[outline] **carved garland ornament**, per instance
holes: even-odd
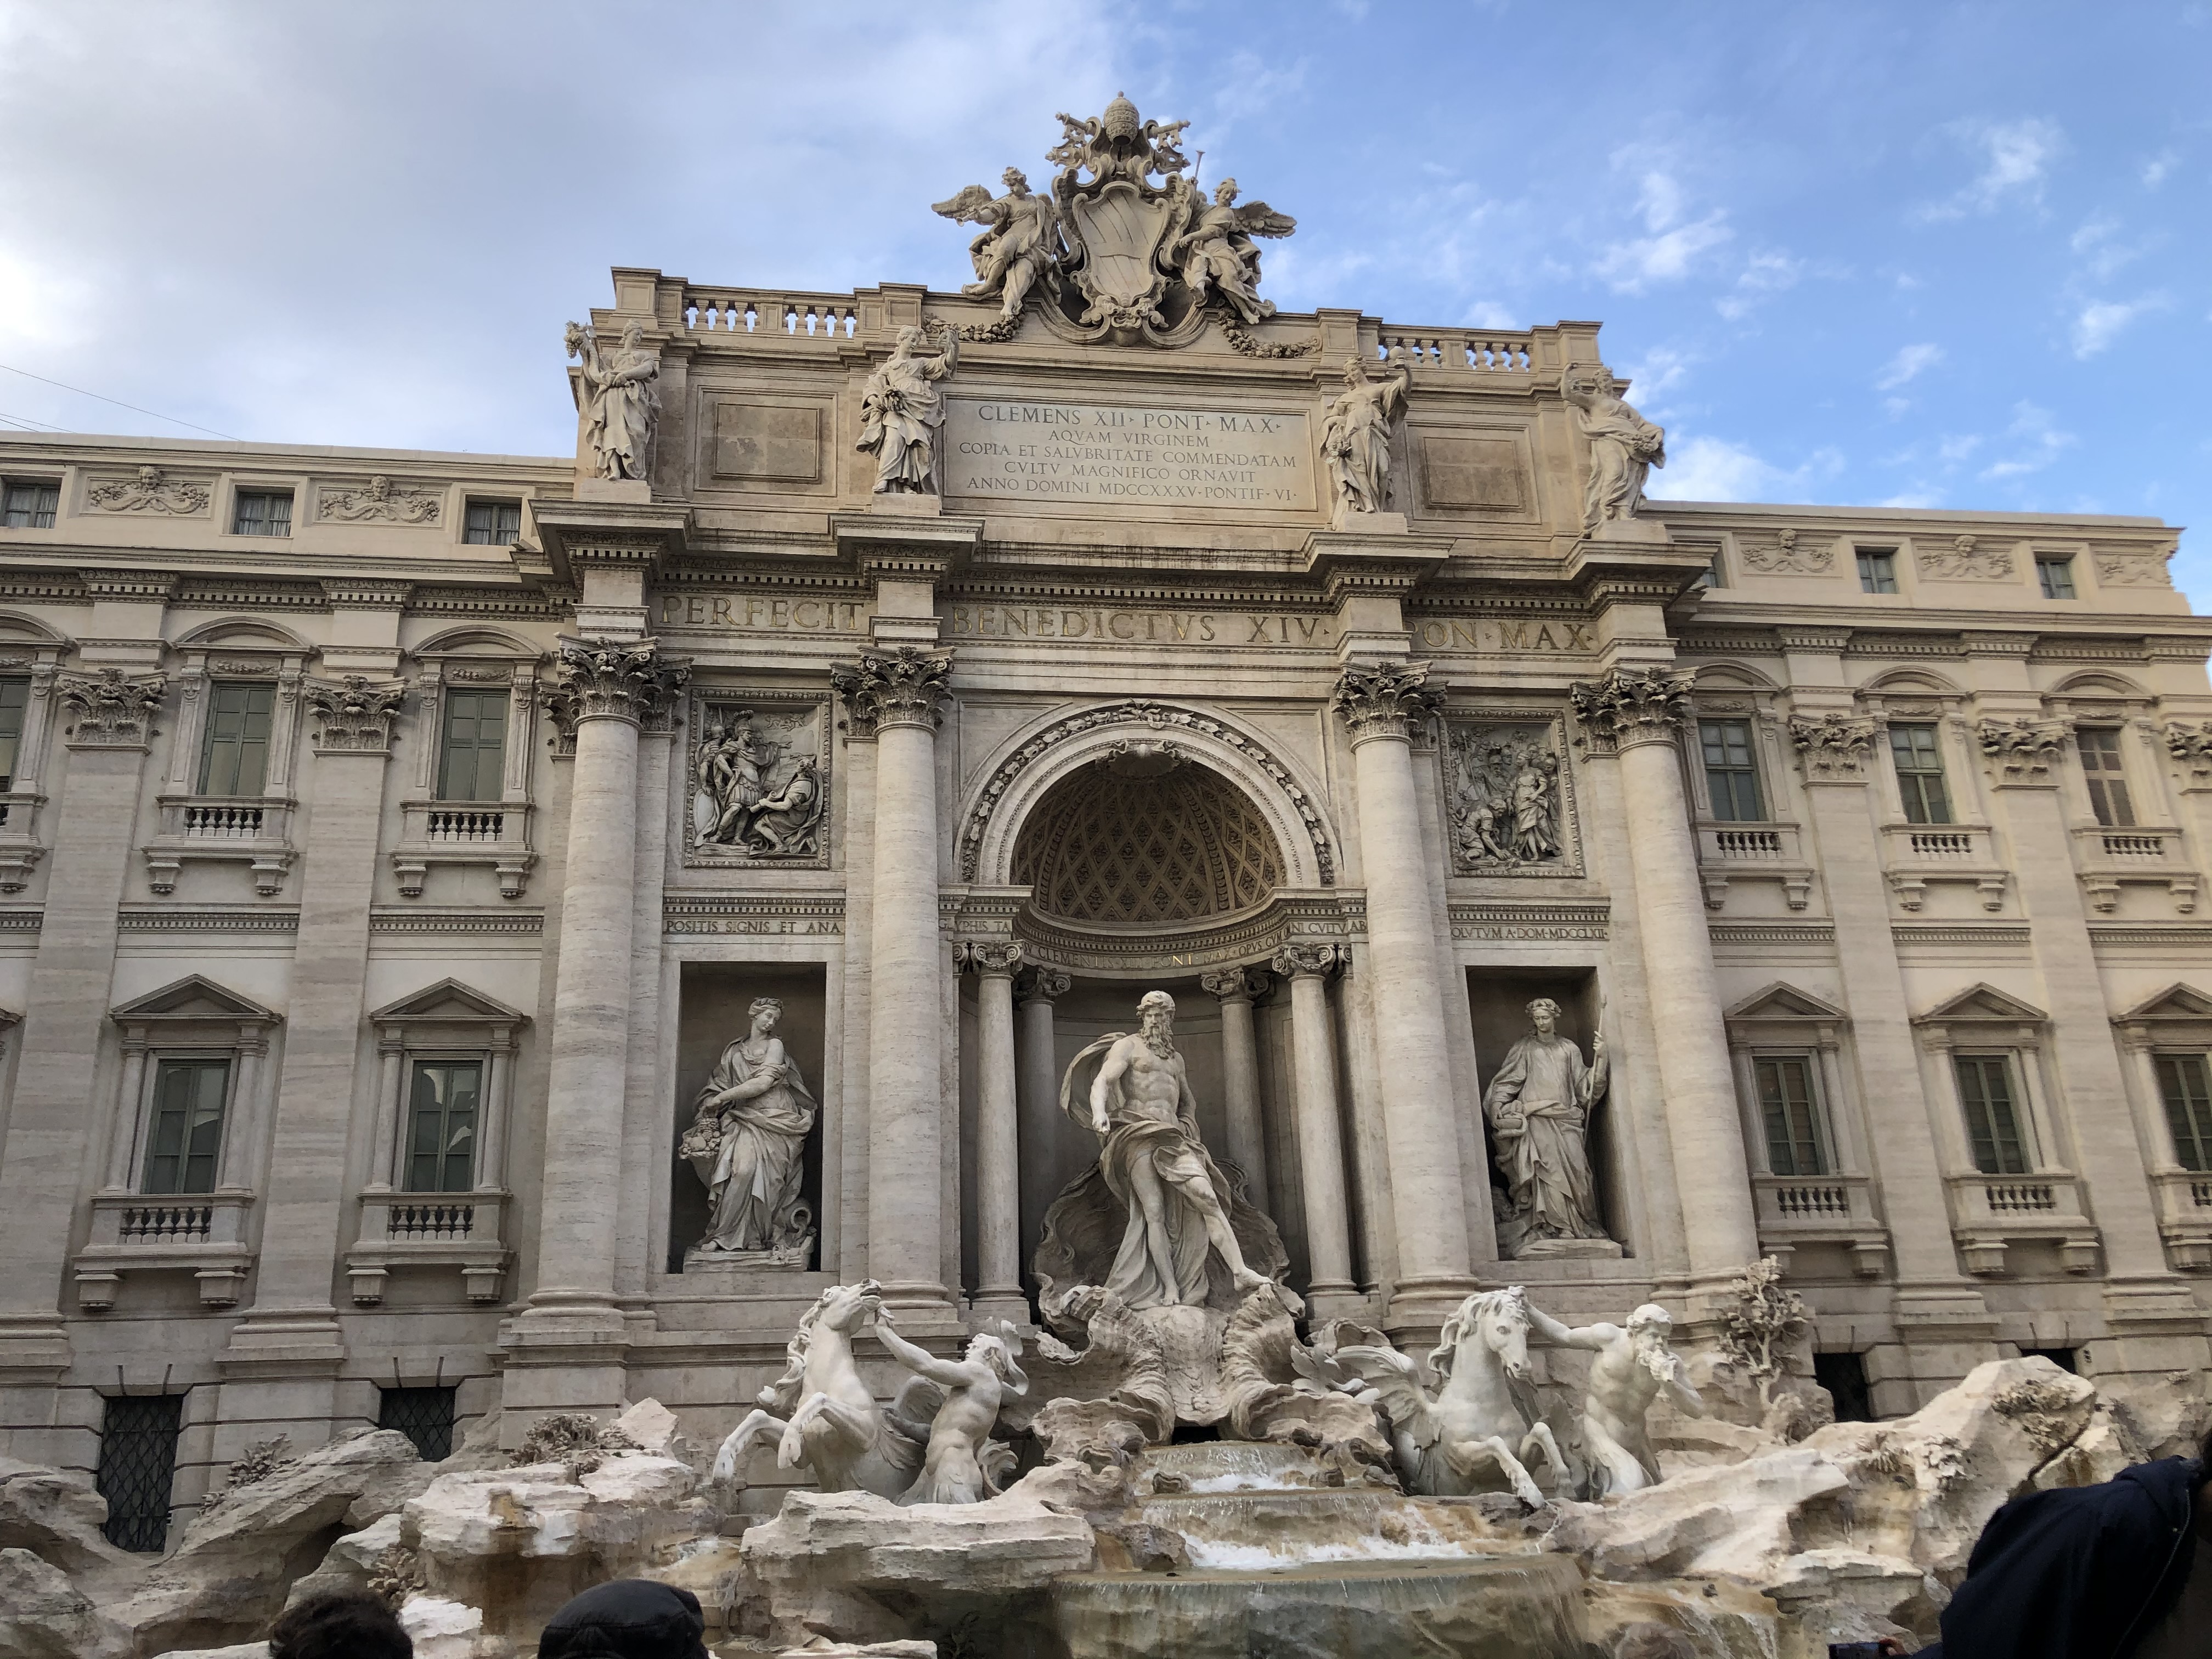
[[[2012,552],[2007,548],[1978,548],[1975,536],[1960,533],[1948,550],[1931,548],[1921,550],[1919,562],[1922,572],[1930,577],[1951,580],[2000,580],[2011,577],[2014,569]]]
[[[873,737],[887,726],[915,726],[932,732],[942,722],[941,709],[953,660],[950,651],[927,652],[913,647],[902,647],[890,653],[864,653],[857,666],[835,665],[830,672],[831,688],[846,707],[848,732],[855,737]]]
[[[1826,543],[1800,547],[1798,532],[1786,527],[1778,532],[1772,545],[1753,544],[1744,546],[1741,555],[1745,568],[1755,573],[1769,574],[1818,574],[1831,569],[1834,549]]]
[[[352,489],[325,489],[319,495],[319,514],[323,519],[349,522],[382,520],[410,525],[434,526],[439,520],[441,503],[434,494],[397,489],[388,476],[374,474],[365,485]]]
[[[560,641],[556,693],[548,699],[553,718],[571,733],[580,721],[595,718],[616,718],[646,722],[662,715],[690,678],[690,665],[659,658],[656,640],[628,641],[563,639]]]
[[[1688,717],[1692,674],[1656,669],[1620,668],[1597,681],[1572,683],[1569,699],[1585,742],[1594,752],[1610,753],[1644,742],[1673,742]]]
[[[1997,763],[2005,782],[2048,782],[2051,767],[2057,759],[2069,730],[2063,722],[2042,722],[2018,717],[2011,721],[1985,720],[1980,723],[1976,734],[1984,753]]]
[[[1340,677],[1332,696],[1332,706],[1346,720],[1353,746],[1374,738],[1407,738],[1417,726],[1423,726],[1440,711],[1442,691],[1425,684],[1431,665],[1425,662],[1365,667],[1347,668]]]
[[[153,733],[152,718],[166,694],[168,682],[163,675],[128,678],[119,669],[104,668],[95,675],[65,673],[57,677],[57,690],[65,710],[65,735],[79,746],[118,746],[145,744]]]
[[[1808,781],[1859,780],[1875,732],[1873,721],[1828,714],[1815,717],[1794,717],[1788,722],[1789,737],[1799,753]]]
[[[321,725],[314,738],[319,751],[380,753],[389,750],[392,721],[407,690],[404,683],[377,683],[358,675],[348,675],[335,682],[313,681],[305,688],[308,706]]]
[[[977,880],[982,842],[999,805],[1018,776],[1038,759],[1069,739],[1103,727],[1139,722],[1155,730],[1180,729],[1200,734],[1230,747],[1264,772],[1291,804],[1303,822],[1310,842],[1321,885],[1334,886],[1334,872],[1333,848],[1312,799],[1279,761],[1257,742],[1207,714],[1140,697],[1099,706],[1056,721],[1035,735],[997,768],[985,786],[962,831],[960,855],[963,880]]]
[[[2172,583],[2167,562],[2172,556],[2171,551],[2144,553],[2110,551],[2096,555],[2096,567],[2101,581],[2112,585],[2171,587]]]
[[[172,515],[196,514],[208,510],[210,491],[204,485],[168,478],[161,468],[150,465],[141,467],[134,478],[109,480],[93,486],[87,493],[88,502],[97,510],[117,513],[150,512]]]

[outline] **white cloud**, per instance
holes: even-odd
[[[1907,384],[1942,361],[1945,354],[1942,346],[1933,343],[1919,343],[1902,346],[1874,383],[1877,390],[1892,391]]]
[[[1723,210],[1716,210],[1699,221],[1677,227],[1661,234],[1610,245],[1597,264],[1595,273],[1619,292],[1638,293],[1648,283],[1678,280],[1688,275],[1700,255],[1730,240],[1733,235]]]
[[[1726,319],[1737,320],[1749,313],[1764,297],[1793,288],[1806,272],[1807,262],[1780,250],[1753,252],[1737,279],[1735,292],[1716,301],[1716,307]]]
[[[1922,206],[1916,216],[1925,220],[1954,220],[1972,215],[1987,215],[2013,203],[2039,205],[2049,167],[2067,147],[2063,131],[2053,122],[2031,118],[2007,123],[1984,121],[1956,123],[1946,130],[1983,157],[1983,170],[1969,184],[1947,199]]]
[[[2163,293],[2154,293],[2128,302],[2092,301],[2086,303],[2075,318],[2073,332],[2073,349],[2076,358],[2085,360],[2106,350],[2125,328],[2146,313],[2165,309],[2171,301]]]
[[[2050,411],[2026,401],[2014,404],[2014,419],[2005,435],[2015,441],[2014,454],[1983,470],[1979,476],[1983,480],[1993,481],[2033,474],[2052,464],[2062,452],[2077,441],[2074,434],[2057,429]]]
[[[2142,169],[2141,180],[2145,190],[2154,190],[2160,187],[2179,162],[2179,157],[2177,152],[2168,149],[2150,159]]]
[[[1638,404],[1648,410],[1655,406],[1664,393],[1684,380],[1696,360],[1690,355],[1675,348],[1662,346],[1650,349],[1641,359],[1623,365],[1624,376],[1631,381]]]
[[[1747,446],[1701,434],[1670,441],[1670,458],[1665,471],[1651,473],[1646,490],[1654,499],[1687,501],[1782,500],[1802,495],[1817,482],[1834,477],[1843,470],[1844,456],[1833,447],[1822,447],[1794,470],[1774,465]]]

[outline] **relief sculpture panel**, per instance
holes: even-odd
[[[1558,720],[1524,714],[1479,714],[1447,720],[1444,751],[1447,811],[1455,874],[1577,877],[1584,872],[1574,807],[1572,784]]]
[[[781,694],[709,690],[695,700],[685,833],[685,861],[692,866],[778,865],[825,868],[830,761],[827,701]]]

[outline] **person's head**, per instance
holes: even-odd
[[[1528,1004],[1526,1011],[1539,1034],[1548,1036],[1557,1029],[1561,1012],[1559,1003],[1548,998],[1539,998]]]
[[[1670,1314],[1657,1304],[1648,1304],[1637,1308],[1627,1318],[1626,1328],[1637,1354],[1645,1365],[1662,1378],[1671,1373],[1669,1345],[1673,1322]]]
[[[313,1596],[285,1611],[271,1628],[269,1638],[270,1659],[411,1659],[413,1644],[381,1596],[365,1591],[348,1591]]]
[[[1024,173],[1018,168],[1009,167],[1002,174],[1002,182],[1010,193],[1019,195],[1025,194],[1029,191],[1029,183]]]
[[[749,1010],[749,1018],[751,1028],[757,1034],[766,1035],[773,1032],[780,1020],[783,1006],[777,998],[763,997],[754,1000]]]
[[[634,350],[642,346],[644,331],[641,324],[632,322],[625,325],[621,337],[622,343],[624,349]]]
[[[1233,178],[1225,178],[1217,187],[1214,198],[1217,204],[1224,207],[1233,205],[1240,193],[1237,181]]]
[[[623,1579],[597,1586],[570,1600],[548,1624],[539,1639],[538,1659],[709,1659],[703,1640],[704,1620],[697,1597],[687,1590],[646,1580]]]
[[[971,1362],[987,1363],[1010,1392],[1018,1395],[1026,1394],[1028,1379],[1016,1360],[1009,1343],[999,1334],[985,1333],[972,1337],[966,1350],[966,1358]]]
[[[1176,1006],[1173,998],[1164,991],[1154,990],[1146,993],[1140,1000],[1139,1006],[1142,1031],[1145,1036],[1165,1036],[1170,1034]]]

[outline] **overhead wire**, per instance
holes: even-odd
[[[88,397],[158,419],[232,441],[240,441],[235,436],[113,398],[24,370],[11,365],[0,363],[0,368],[76,394]]]

